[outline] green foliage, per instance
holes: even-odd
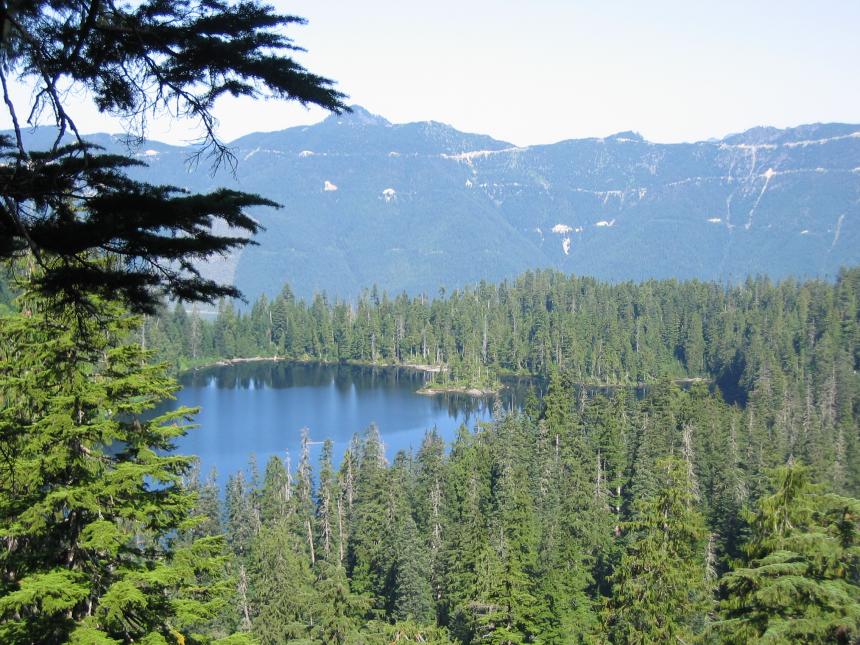
[[[186,487],[196,495],[195,504],[188,522],[189,526],[184,531],[185,536],[192,540],[200,537],[222,535],[220,500],[219,502],[219,489],[217,483],[217,474],[214,467],[202,484],[199,479],[199,469],[196,462],[190,475],[187,479]]]
[[[415,524],[407,507],[396,534],[394,549],[395,566],[393,595],[394,607],[392,614],[396,620],[414,620],[420,624],[430,624],[435,622],[435,611],[430,580],[430,565],[426,548],[420,540]]]
[[[0,446],[5,457],[0,473],[0,533],[5,544],[0,560],[3,574],[0,586],[0,637],[5,642],[116,642],[130,639],[155,641],[204,628],[223,607],[230,592],[222,537],[201,538],[174,549],[173,538],[190,517],[196,497],[183,486],[194,459],[172,454],[173,441],[187,430],[192,410],[185,408],[156,416],[148,411],[177,388],[163,366],[147,364],[148,353],[126,339],[139,322],[114,303],[92,300],[98,308],[96,319],[79,316],[76,310],[51,308],[49,313],[43,300],[25,292],[19,303],[24,313],[0,316]]]
[[[306,635],[307,626],[312,624],[311,611],[313,600],[313,575],[302,542],[285,523],[281,522],[263,528],[254,540],[248,560],[248,572],[250,588],[249,600],[252,610],[252,633],[262,644],[278,644]]]
[[[316,483],[310,475],[309,459],[303,454],[292,472],[280,459],[271,460],[261,483],[253,476],[232,477],[227,486],[227,537],[234,545],[251,544],[236,550],[239,585],[235,600],[238,627],[247,611],[249,634],[265,642],[382,643],[392,642],[527,643],[657,642],[728,638],[732,617],[708,627],[717,614],[711,598],[721,572],[727,570],[747,531],[764,531],[752,516],[745,520],[741,509],[761,498],[761,464],[775,458],[766,451],[750,409],[728,404],[701,383],[684,390],[665,379],[639,397],[622,390],[590,391],[579,386],[563,370],[552,375],[546,395],[525,413],[495,411],[495,420],[471,431],[463,426],[447,454],[438,433],[428,432],[417,455],[400,452],[387,464],[377,428],[355,436],[335,474],[331,442],[324,446]],[[856,580],[850,546],[834,556],[833,568]],[[839,522],[848,545],[855,531],[852,520]],[[805,522],[800,515],[775,514],[795,527]],[[829,500],[840,500],[853,519],[852,500],[830,494]],[[813,506],[829,514],[823,491]],[[773,621],[778,612],[771,606],[759,614]],[[756,404],[755,416],[768,412],[763,404]]]
[[[314,585],[316,596],[312,609],[314,617],[314,626],[311,631],[312,636],[320,642],[336,645],[361,642],[359,627],[359,620],[368,611],[368,604],[365,599],[351,593],[347,576],[343,567],[323,562],[318,566],[318,575]]]
[[[435,607],[432,593],[430,559],[427,544],[420,539],[412,511],[411,497],[412,479],[411,466],[404,452],[397,455],[390,471],[388,507],[387,512],[391,520],[391,529],[385,540],[390,566],[386,583],[387,612],[399,621],[412,620],[420,624],[430,624],[435,622]]]
[[[432,376],[430,386],[486,386],[503,374],[549,375],[557,369],[561,378],[581,384],[650,385],[681,378],[696,379],[720,389],[726,401],[752,405],[751,440],[761,442],[772,435],[779,458],[763,465],[779,465],[791,455],[803,455],[818,475],[832,477],[846,494],[858,490],[845,487],[860,479],[850,455],[858,454],[858,442],[851,430],[860,384],[858,351],[858,269],[845,269],[834,284],[818,281],[773,283],[763,278],[728,288],[712,283],[665,281],[613,284],[551,272],[526,273],[513,282],[494,285],[482,284],[435,299],[365,292],[354,303],[328,301],[323,295],[308,303],[294,297],[288,288],[272,300],[261,299],[243,313],[224,303],[216,323],[196,322],[195,351],[188,350],[194,316],[163,313],[174,340],[158,333],[155,321],[146,327],[149,343],[167,356],[189,362],[244,356],[275,356],[292,359],[437,366],[442,370]]]
[[[430,627],[410,621],[400,621],[392,625],[372,621],[363,632],[363,642],[384,645],[391,643],[441,645],[448,645],[453,643],[445,629],[436,627]]]
[[[272,456],[266,466],[262,489],[260,495],[260,508],[261,522],[267,525],[284,522],[288,518],[292,508],[292,492],[290,488],[289,475],[283,462],[278,456]]]
[[[860,501],[822,492],[821,488],[810,483],[807,469],[797,464],[777,468],[773,475],[774,492],[760,500],[757,513],[750,518],[752,533],[745,561],[724,577],[722,584],[724,599],[721,604],[723,618],[713,626],[713,631],[722,641],[734,643],[764,642],[771,643],[794,642],[820,643],[855,642],[860,635],[860,545],[858,541]]]
[[[386,548],[386,537],[391,531],[393,517],[387,512],[388,490],[386,478],[386,465],[380,435],[376,426],[371,426],[366,432],[361,443],[361,449],[355,481],[355,495],[351,518],[351,528],[347,548],[347,570],[354,591],[359,594],[365,594],[377,600],[375,608],[378,612],[383,611],[390,565]]]
[[[708,599],[758,527],[745,510],[770,494],[765,470],[798,455],[808,462],[810,476],[832,494],[854,494],[860,481],[856,426],[860,399],[857,292],[860,282],[857,270],[846,270],[835,284],[753,281],[734,287],[668,281],[616,286],[552,273],[534,273],[495,287],[486,284],[432,300],[367,292],[354,306],[318,297],[308,306],[288,290],[243,312],[224,302],[217,323],[199,325],[198,358],[229,350],[309,359],[436,364],[449,368],[435,377],[437,383],[495,372],[548,374],[544,397],[533,396],[522,414],[497,411],[494,423],[461,429],[448,454],[440,438],[430,431],[417,455],[399,454],[390,466],[383,458],[379,433],[373,429],[353,440],[336,474],[330,445],[324,451],[315,488],[306,457],[292,474],[276,460],[261,486],[234,477],[227,486],[228,536],[243,566],[251,566],[245,545],[274,516],[285,517],[297,561],[311,572],[300,585],[313,626],[294,631],[296,639],[372,642],[430,636],[435,625],[456,642],[615,642],[730,637],[724,627],[705,630],[716,615]],[[174,311],[149,321],[144,334],[149,342],[178,353],[195,317]],[[802,549],[783,546],[758,556],[773,565],[797,567]],[[584,382],[647,382],[646,390],[587,387]],[[836,601],[838,594],[821,605],[845,622],[850,606]],[[856,580],[846,546],[839,566]],[[716,626],[733,624],[726,605]],[[683,376],[707,378],[682,385],[672,381]],[[770,620],[779,613],[773,605],[759,611]],[[726,604],[731,600],[726,576],[721,593]]]
[[[260,196],[224,189],[197,196],[171,186],[154,186],[129,178],[128,170],[143,163],[131,156],[105,154],[82,138],[66,108],[69,94],[90,94],[99,111],[123,117],[132,124],[129,139],[142,138],[150,118],[184,118],[196,121],[204,137],[196,156],[212,155],[215,166],[236,162],[216,135],[212,109],[222,95],[280,98],[318,105],[337,112],[346,109],[331,81],[308,72],[288,55],[298,49],[282,30],[303,20],[275,13],[271,7],[253,1],[238,3],[191,0],[147,1],[126,5],[39,0],[11,8],[4,17],[2,87],[16,137],[0,137],[2,216],[0,220],[0,257],[9,259],[29,252],[42,269],[33,285],[62,304],[90,303],[90,296],[121,297],[134,308],[152,312],[163,289],[178,299],[213,301],[216,297],[240,295],[236,288],[201,277],[195,261],[245,246],[260,225],[243,212],[247,207],[276,204]],[[40,115],[52,114],[57,138],[43,150],[31,149],[18,115],[29,113],[28,122],[35,126]],[[8,92],[7,78],[13,74],[34,87],[32,106],[18,104]],[[215,233],[223,225],[235,233]],[[107,255],[113,262],[100,262]]]
[[[613,360],[567,345],[557,355],[543,347],[562,315],[548,316],[545,288],[558,306],[571,282],[525,278],[521,291],[499,287],[499,315],[516,314],[518,329],[533,314],[538,333],[525,341],[494,319],[493,290],[484,284],[475,291],[489,297],[486,349],[482,333],[470,336],[466,295],[426,304],[371,294],[357,318],[319,299],[307,308],[286,290],[275,301],[285,320],[268,322],[266,301],[245,315],[224,303],[218,324],[194,328],[196,317],[176,308],[141,324],[110,304],[107,327],[81,317],[47,317],[37,305],[4,319],[0,347],[0,427],[4,453],[2,507],[2,637],[11,643],[40,640],[190,642],[230,639],[236,642],[354,643],[425,642],[619,642],[796,640],[850,642],[857,630],[857,501],[846,496],[857,484],[857,318],[855,273],[845,271],[836,286],[750,284],[736,291],[650,283],[639,292],[594,289],[605,297],[640,296],[662,313],[647,324],[627,329],[640,352],[617,351],[624,327],[611,323],[617,354],[655,382],[644,392],[582,387],[583,375],[604,375]],[[354,438],[337,470],[327,441],[314,478],[307,435],[295,467],[274,457],[260,479],[255,466],[229,477],[222,502],[211,478],[202,484],[192,459],[171,455],[170,444],[183,432],[190,410],[149,419],[145,411],[175,387],[131,339],[184,351],[246,351],[277,336],[278,350],[339,358],[340,350],[400,361],[444,356],[453,372],[478,359],[549,372],[547,394],[520,413],[496,409],[494,422],[462,429],[448,453],[438,434],[429,431],[417,455],[399,453],[389,465],[376,427]],[[745,394],[730,404],[704,382],[682,389],[665,376],[658,347],[675,347],[679,365],[698,353],[697,323],[686,307],[702,314],[704,361],[729,361]],[[807,471],[791,465],[770,485],[765,470],[795,454],[810,461]],[[574,292],[582,325],[601,307],[586,291]],[[721,579],[719,617],[709,601],[720,574],[729,570],[747,540],[746,557]],[[409,325],[427,314],[419,332]]]
[[[694,498],[685,464],[678,459],[666,458],[656,463],[659,472],[657,487],[653,496],[639,500],[635,506],[636,519],[622,524],[623,530],[630,532],[629,544],[612,576],[612,594],[604,612],[607,634],[612,642],[636,643],[689,642],[694,634],[700,632],[708,605],[704,548],[705,529],[703,519],[693,507]]]
[[[229,543],[234,553],[239,556],[244,556],[249,552],[253,538],[260,528],[259,517],[256,506],[256,494],[254,490],[249,488],[245,481],[244,473],[240,471],[228,479],[225,494],[225,522]]]

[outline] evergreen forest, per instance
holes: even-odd
[[[431,299],[366,292],[356,303],[296,300],[287,287],[271,302],[263,298],[244,310],[224,301],[211,321],[192,308],[162,306],[157,315],[133,315],[113,301],[92,300],[93,317],[59,313],[23,280],[4,285],[0,337],[3,571],[0,636],[4,642],[291,643],[458,643],[857,642],[860,637],[860,423],[860,269],[845,269],[834,282],[752,279],[738,285],[667,281],[612,284],[550,272],[529,273],[510,283],[483,285]],[[154,418],[146,412],[176,389],[171,370],[240,356],[444,366],[437,378],[469,383],[506,374],[542,375],[548,386],[518,410],[495,409],[493,422],[462,429],[449,446],[429,427],[419,451],[386,458],[379,428],[358,428],[340,464],[329,441],[312,463],[307,436],[294,463],[278,457],[229,475],[222,490],[214,473],[201,473],[194,459],[172,453],[173,440],[188,430],[195,410],[182,409]],[[598,392],[581,384],[613,385]]]
[[[851,391],[856,364],[857,302],[860,271],[843,269],[834,282],[787,280],[775,283],[764,277],[729,286],[710,282],[667,280],[617,284],[550,271],[528,272],[510,283],[482,284],[436,297],[381,294],[375,287],[364,292],[356,302],[330,301],[320,293],[309,303],[296,298],[288,285],[272,300],[263,296],[249,307],[239,308],[230,300],[221,300],[214,317],[179,304],[144,319],[140,331],[144,344],[182,369],[233,358],[276,357],[299,361],[348,362],[382,365],[417,365],[443,368],[437,378],[456,383],[475,384],[510,374],[546,377],[556,368],[578,383],[594,385],[644,385],[664,379],[704,380],[718,390],[727,401],[745,403],[751,395],[767,390],[769,398],[803,401],[827,391],[835,406],[836,391]]]

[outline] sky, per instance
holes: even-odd
[[[651,141],[666,143],[718,138],[759,125],[785,127],[814,122],[860,122],[860,85],[856,66],[860,60],[860,3],[856,0],[748,0],[744,1],[532,0],[528,3],[480,0],[392,1],[275,0],[272,4],[281,12],[306,17],[308,24],[289,28],[295,43],[309,50],[295,58],[313,72],[336,80],[349,100],[396,123],[433,119],[465,131],[482,133],[522,146],[635,130]],[[271,131],[324,119],[325,112],[279,101],[258,102],[225,98],[216,106],[220,136],[227,141],[252,131]],[[122,124],[100,115],[82,96],[74,101],[73,113],[82,132],[120,132]],[[176,144],[195,138],[189,123],[152,123],[150,137]],[[24,88],[16,88],[16,97],[26,96]]]

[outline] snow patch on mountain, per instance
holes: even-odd
[[[386,202],[390,202],[396,199],[396,190],[393,188],[387,188],[382,191],[382,197]]]
[[[740,143],[736,144],[722,143],[718,147],[721,149],[737,149],[755,152],[760,149],[773,150],[777,148],[778,144],[756,144]]]
[[[565,224],[559,223],[552,227],[552,232],[558,234],[566,234],[572,232],[573,228]]]
[[[326,192],[330,192],[337,191],[338,189],[337,185],[336,185],[328,180],[325,180],[323,190]]]
[[[830,249],[831,247],[831,251],[835,246],[839,238],[841,229],[845,217],[844,213],[839,216],[836,225],[835,232],[833,240]]]
[[[704,182],[713,181],[723,181],[729,183],[735,179],[730,175],[713,175],[711,176],[696,176],[670,182],[663,184],[663,188],[674,188],[690,184],[698,186]]]
[[[805,147],[815,145],[820,145],[835,141],[856,138],[860,138],[860,130],[846,135],[837,136],[819,139],[789,142],[783,143],[782,145],[789,148],[800,147]]]
[[[771,179],[776,173],[772,168],[768,168],[766,172],[761,176],[765,177],[765,182],[752,208],[749,213],[747,222],[745,225],[745,230],[749,230],[752,227],[753,215],[769,185]]]
[[[297,155],[301,158],[305,158],[308,157],[315,156],[316,153],[310,150],[303,150]]]
[[[599,221],[595,223],[595,226],[600,227],[611,227],[615,225],[615,220],[614,218],[608,221],[604,220]]]
[[[711,217],[713,218],[708,218],[706,221],[710,223],[717,224],[721,223],[722,222],[722,218],[718,217]]]
[[[640,133],[628,130],[629,131],[621,131],[608,136],[594,139],[598,143],[603,144],[608,143],[644,143],[651,145],[650,143],[646,142]]]
[[[442,153],[440,156],[445,159],[452,160],[459,162],[464,162],[470,166],[475,159],[484,158],[494,155],[516,152],[522,152],[528,148],[511,147],[497,150],[483,150],[471,151],[454,154],[450,154]]]
[[[571,241],[570,237],[564,237],[562,241],[562,245],[563,251],[565,255],[569,255],[569,253],[571,246]]]
[[[147,149],[142,151],[134,153],[134,156],[139,158],[144,157],[151,159],[155,162],[158,161],[161,153],[157,150],[153,149]]]

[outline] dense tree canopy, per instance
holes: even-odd
[[[292,477],[280,457],[272,458],[262,485],[245,487],[240,496],[228,485],[227,508],[242,507],[247,518],[264,517],[263,523],[237,522],[226,533],[244,535],[252,549],[234,552],[248,567],[248,631],[264,642],[403,642],[476,643],[855,642],[858,626],[857,499],[825,491],[832,485],[810,484],[808,469],[795,463],[777,469],[773,478],[755,460],[742,458],[760,449],[750,412],[696,387],[685,391],[665,381],[639,398],[619,394],[579,396],[571,380],[555,375],[545,397],[531,412],[497,413],[495,421],[460,431],[446,453],[437,434],[429,430],[417,454],[398,453],[390,462],[381,452],[379,431],[373,427],[355,436],[336,478],[323,451],[314,497],[318,500],[311,541],[297,496],[303,489],[300,464]],[[347,536],[345,552],[325,546],[331,532]],[[275,521],[264,508],[283,507],[285,514]]]
[[[66,101],[67,91],[88,90],[100,110],[127,118],[131,138],[144,136],[148,120],[164,116],[197,120],[203,132],[197,153],[217,166],[232,160],[216,134],[212,109],[219,96],[275,97],[345,110],[330,81],[309,73],[289,57],[297,48],[283,30],[301,21],[253,1],[230,4],[216,0],[144,0],[140,3],[45,1],[0,6],[0,84],[15,131],[0,142],[0,256],[27,278],[10,290],[0,282],[0,641],[13,643],[464,643],[856,641],[860,632],[860,580],[857,539],[860,485],[860,270],[845,269],[834,283],[752,280],[736,286],[668,281],[612,285],[550,272],[528,273],[512,283],[476,286],[436,300],[368,291],[355,303],[296,300],[289,289],[244,313],[224,298],[212,324],[182,307],[137,319],[126,307],[153,313],[162,297],[212,300],[237,292],[200,276],[196,261],[245,245],[258,226],[246,208],[273,204],[262,197],[227,190],[198,196],[129,179],[134,157],[105,154],[82,139]],[[473,429],[462,427],[449,450],[431,429],[417,454],[399,453],[389,462],[377,427],[356,435],[339,465],[328,442],[317,465],[311,463],[307,435],[294,465],[277,457],[229,477],[222,498],[214,475],[202,484],[191,457],[172,454],[173,441],[186,430],[192,410],[154,414],[153,407],[176,389],[164,366],[151,364],[152,349],[193,365],[215,358],[260,354],[379,364],[432,363],[441,368],[438,378],[459,383],[492,383],[502,372],[548,376],[547,394]],[[41,151],[27,148],[23,127],[41,120],[57,127],[54,142]],[[21,110],[8,90],[14,76],[34,86],[33,102]],[[649,384],[646,391],[589,388],[593,384]],[[672,380],[684,377],[698,381],[683,390]]]
[[[713,633],[732,643],[791,641],[849,643],[860,639],[860,546],[857,533],[860,528],[860,502],[855,499],[823,492],[822,486],[811,484],[807,468],[795,463],[776,469],[772,476],[774,492],[760,500],[758,512],[751,516],[752,537],[746,548],[746,559],[723,580],[725,595],[723,603],[725,619],[715,624]]]
[[[273,505],[286,511],[283,572],[301,571],[289,608],[248,605],[251,633],[268,634],[269,611],[302,611],[308,625],[292,634],[300,643],[329,619],[342,642],[385,642],[386,634],[417,634],[427,642],[496,643],[654,642],[849,641],[855,637],[858,593],[856,565],[857,497],[860,493],[859,271],[846,268],[834,282],[754,279],[736,286],[670,281],[612,284],[550,272],[530,273],[500,285],[481,284],[434,300],[368,291],[355,303],[296,300],[288,287],[272,300],[262,298],[246,311],[223,301],[214,322],[178,307],[146,320],[146,343],[190,366],[216,358],[259,355],[380,364],[434,363],[449,369],[435,378],[467,383],[487,372],[543,375],[540,395],[531,397],[522,410],[460,432],[449,448],[430,430],[417,454],[397,454],[390,463],[381,455],[377,429],[354,438],[336,475],[329,448],[320,462],[315,514],[283,499],[307,495],[303,464],[290,475],[286,465],[276,463],[260,488],[243,486],[242,500],[228,503],[249,518],[271,516]],[[266,520],[236,521],[235,543],[271,543]],[[246,550],[236,556],[249,564],[248,589],[270,590],[274,572],[259,574]],[[260,376],[241,362],[217,377],[240,381]],[[336,610],[318,615],[322,597],[337,598]],[[703,379],[677,387],[680,377]],[[311,575],[292,560],[302,557]]]
[[[766,641],[851,642],[858,630],[857,518],[860,487],[856,270],[846,270],[834,284],[754,281],[729,289],[694,283],[609,284],[545,273],[435,301],[381,296],[356,305],[296,302],[288,292],[241,313],[225,303],[214,323],[178,307],[142,322],[103,302],[115,323],[104,327],[74,313],[46,316],[47,307],[31,294],[4,306],[2,343],[0,526],[5,543],[0,628],[11,643],[99,635],[121,641],[150,634],[203,642],[223,636],[275,643],[516,642],[733,642]],[[345,352],[377,350],[381,360],[420,358],[423,342],[454,358],[447,364],[515,365],[517,357],[536,356],[534,328],[578,338],[550,360],[544,394],[530,397],[522,411],[496,409],[494,422],[462,429],[449,448],[431,429],[416,454],[385,455],[378,428],[356,435],[338,465],[327,442],[317,464],[311,462],[307,442],[292,462],[276,457],[228,477],[223,495],[164,447],[182,428],[166,417],[136,426],[133,415],[172,387],[160,369],[145,366],[141,345],[201,361],[230,345],[238,352],[294,352],[298,356],[339,356],[341,338]],[[600,347],[620,347],[621,362],[655,375],[646,388],[598,388],[577,383],[599,365]],[[701,315],[706,380],[680,387],[667,377],[685,374],[686,321]],[[738,391],[731,402],[721,396],[718,384],[731,382]],[[648,302],[641,314],[628,317],[628,300]],[[487,314],[486,359],[482,359],[483,326],[470,327]],[[269,333],[278,324],[285,331],[276,345]],[[127,440],[136,450],[105,450]],[[594,334],[591,347],[581,348],[581,334]],[[245,363],[228,370],[241,381]]]
[[[217,617],[233,594],[223,536],[207,534],[174,544],[179,529],[190,529],[203,518],[191,516],[197,497],[183,485],[194,457],[171,455],[174,440],[185,432],[192,410],[186,408],[154,416],[152,408],[177,388],[162,364],[146,365],[147,355],[128,335],[138,324],[115,303],[92,300],[100,324],[67,309],[47,315],[44,300],[25,292],[20,303],[25,312],[0,316],[0,537],[4,546],[0,558],[0,640],[9,643],[88,642],[109,643],[144,640],[155,644],[180,634],[195,635]]]
[[[202,277],[198,262],[247,244],[259,227],[246,208],[277,205],[259,196],[224,189],[197,196],[171,186],[154,186],[131,179],[126,171],[141,163],[130,155],[107,154],[84,139],[76,124],[69,97],[89,95],[100,111],[125,119],[129,147],[145,136],[148,119],[194,119],[202,132],[191,162],[207,156],[215,169],[234,160],[218,138],[212,110],[219,96],[271,97],[319,105],[336,112],[346,108],[329,80],[310,73],[289,56],[298,49],[283,30],[302,19],[281,15],[259,2],[230,3],[205,0],[157,0],[132,3],[59,1],[5,2],[0,7],[0,85],[13,132],[0,137],[0,253],[4,277],[0,298],[0,526],[0,641],[12,643],[147,643],[248,642],[247,635],[230,633],[250,623],[249,614],[234,620],[233,606],[248,603],[246,562],[236,571],[220,528],[217,491],[211,482],[201,487],[192,475],[193,457],[172,455],[173,441],[187,430],[191,409],[156,415],[151,409],[177,389],[162,363],[154,365],[136,334],[141,324],[127,310],[150,311],[163,295],[194,301],[239,294],[235,288]],[[51,125],[53,141],[35,150],[25,126]],[[32,103],[15,103],[9,86],[15,78],[32,87]],[[231,531],[230,547],[239,542],[257,557],[257,540],[241,540]],[[6,284],[7,273],[15,276],[16,303]]]

